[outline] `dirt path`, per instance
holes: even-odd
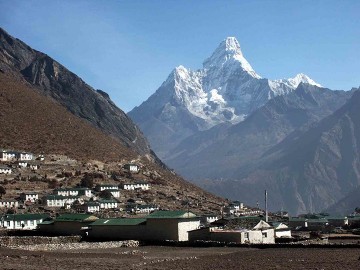
[[[62,251],[32,251],[0,249],[1,262],[0,269],[78,269],[86,270],[127,269],[194,269],[198,270],[207,269],[211,270],[232,269],[320,269],[328,270],[337,269],[360,269],[360,249],[344,249],[296,248],[288,249],[284,248],[268,249],[233,248],[195,248],[161,247],[143,247],[131,248],[89,249]]]

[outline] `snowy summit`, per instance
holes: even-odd
[[[234,124],[243,120],[252,112],[263,105],[270,99],[276,96],[288,94],[296,89],[301,82],[322,87],[306,75],[301,73],[292,78],[277,80],[262,78],[256,73],[244,56],[239,43],[235,37],[229,37],[222,41],[212,54],[203,63],[203,68],[193,72],[182,65],[175,68],[170,74],[167,79],[151,97],[129,113],[134,120],[142,126],[142,122],[147,128],[153,120],[153,128],[158,130],[165,128],[167,132],[173,132],[180,140],[200,130],[206,130],[223,123]]]

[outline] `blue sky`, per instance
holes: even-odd
[[[85,1],[63,0],[59,1],[39,0],[0,0],[0,26],[12,35],[22,40],[34,48],[50,55],[95,88],[105,90],[121,109],[128,111],[147,99],[161,84],[167,77],[173,68],[180,65],[193,69],[201,68],[203,62],[226,36],[235,36],[239,41],[244,55],[257,73],[266,78],[275,79],[292,77],[301,71],[324,86],[334,89],[349,89],[360,86],[360,0],[326,0],[321,1],[311,0],[246,1],[172,0]]]

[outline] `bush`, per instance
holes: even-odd
[[[48,188],[51,189],[55,189],[59,187],[59,185],[58,181],[57,181],[54,179],[53,179],[49,181],[48,184]]]
[[[99,197],[103,198],[104,199],[111,199],[113,197],[110,191],[106,190],[104,190],[99,193]]]
[[[81,179],[80,186],[83,187],[91,188],[92,189],[94,185],[94,181],[93,178],[94,178],[92,174],[85,173],[84,177]]]
[[[0,198],[2,198],[2,196],[6,194],[6,189],[2,186],[0,186]]]

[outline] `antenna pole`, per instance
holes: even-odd
[[[268,222],[268,213],[267,198],[267,190],[265,190],[265,221]]]

